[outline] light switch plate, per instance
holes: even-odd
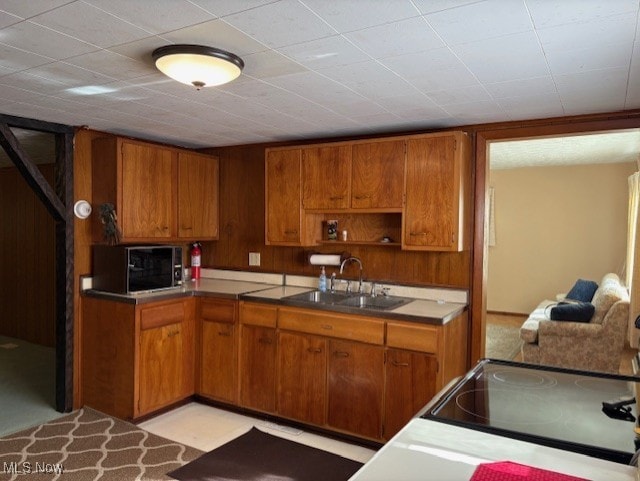
[[[250,252],[249,255],[249,266],[260,266],[260,253],[258,252]]]

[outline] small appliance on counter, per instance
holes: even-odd
[[[428,408],[422,418],[574,452],[627,465],[638,448],[635,429],[637,414],[635,396],[640,378],[570,370],[505,361],[484,359]]]
[[[95,290],[121,294],[133,294],[143,292],[149,292],[180,287],[183,282],[182,248],[178,246],[162,245],[145,246],[131,245],[93,245],[93,278],[92,285]]]

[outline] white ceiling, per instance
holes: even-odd
[[[640,162],[640,128],[620,131],[559,137],[549,137],[521,140],[492,142],[489,147],[490,151],[489,156],[490,168],[494,170],[527,167],[563,166],[577,164],[597,164],[631,162]]]
[[[0,113],[75,125],[190,147],[218,146],[270,141],[426,129],[511,120],[550,117],[640,108],[640,0],[122,0],[0,0]],[[241,56],[247,66],[239,79],[228,85],[197,90],[166,78],[155,69],[150,54],[155,48],[174,43],[195,43],[221,48]]]

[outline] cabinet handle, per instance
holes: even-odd
[[[193,230],[193,228],[189,226],[181,226],[180,228],[183,230],[191,230],[189,231]]]
[[[322,349],[320,348],[313,348],[311,347],[306,350],[311,353],[321,353],[322,351]]]
[[[324,324],[322,326],[321,324],[321,328],[325,330],[331,330],[333,329],[332,325]]]
[[[410,236],[426,236],[430,233],[426,232],[410,232]]]
[[[222,331],[218,331],[218,334],[219,336],[230,337],[231,334],[228,332]]]
[[[338,351],[334,352],[334,354],[335,357],[343,358],[347,358],[349,357],[349,353],[344,351]]]
[[[355,198],[357,200],[359,200],[368,199],[372,197],[369,195],[356,195]]]
[[[344,196],[332,196],[330,197],[329,198],[330,201],[335,201],[344,199]]]
[[[174,330],[176,331],[172,331],[168,333],[168,337],[173,337],[181,333],[180,332],[179,330]]]
[[[285,230],[284,233],[286,235],[295,235],[299,232],[296,230]]]
[[[273,343],[272,339],[268,338],[259,338],[258,342],[263,344],[267,344],[269,345]]]
[[[393,366],[398,367],[409,367],[409,363],[404,363],[398,362],[394,360],[392,362]]]

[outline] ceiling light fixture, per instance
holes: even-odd
[[[199,90],[203,87],[209,87],[224,84],[233,80],[239,76],[244,66],[243,59],[229,52],[211,47],[196,45],[177,44],[161,47],[153,51],[152,55],[157,68],[166,75],[182,83],[195,86]]]

